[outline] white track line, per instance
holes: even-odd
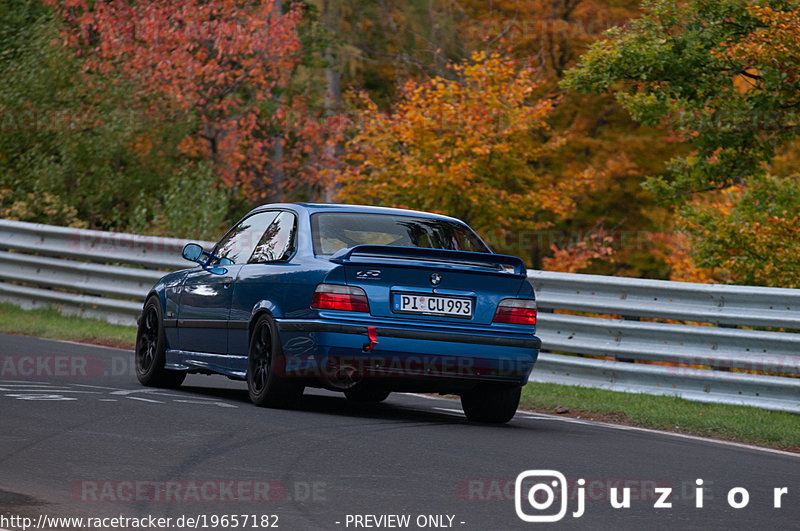
[[[800,454],[776,449],[761,447],[744,443],[703,437],[694,435],[658,430],[640,427],[608,423],[599,421],[580,419],[520,410],[514,418],[519,419],[557,421],[611,429],[623,431],[635,431],[644,433],[660,435],[720,445],[796,458],[800,458]],[[433,409],[449,413],[457,413],[463,415],[463,410],[459,408],[441,408],[437,407]],[[428,395],[423,397],[432,400],[455,402],[456,400]],[[424,396],[412,393],[404,393],[404,394],[417,397]]]
[[[760,447],[748,444],[709,438],[685,434],[624,425],[613,424],[597,421],[593,421],[536,413],[522,412],[527,414],[522,416],[532,419],[547,420],[554,420],[627,431],[636,431],[645,433],[656,434],[738,448],[751,450],[796,458],[800,458],[800,454],[774,449]],[[46,341],[65,343],[76,345],[115,350],[126,352],[133,352],[132,350],[72,341],[40,338],[34,338]],[[407,395],[431,400],[454,401],[451,399],[413,393],[403,393]],[[128,396],[127,398],[151,402],[163,403],[157,401]],[[464,413],[460,410],[450,410]]]
[[[435,396],[428,395],[415,393],[401,393],[403,394],[420,398],[431,400],[441,400],[442,398]]]
[[[179,403],[191,404],[208,405],[215,405],[219,407],[228,408],[239,408],[237,406],[223,402],[217,401],[210,402],[208,401],[194,400],[188,399],[190,400],[174,400],[174,402]]]
[[[751,450],[796,458],[800,458],[800,454],[776,449],[761,447],[749,444],[704,437],[688,434],[658,430],[640,427],[615,424],[598,421],[572,418],[533,412],[521,411],[523,417],[533,420],[548,420],[565,422],[590,426],[595,426],[609,428],[624,431],[634,431],[652,434],[666,435],[673,437],[696,441],[712,443],[719,445]]]
[[[35,387],[33,388],[53,386],[55,385],[48,382],[32,383],[6,383],[0,382],[0,387],[16,387],[20,388],[29,387]]]
[[[133,396],[127,396],[126,398],[134,400],[152,403],[164,404],[164,402],[150,399]]]
[[[108,394],[113,395],[118,395],[125,396],[133,394],[152,394],[159,393],[159,389],[137,388],[139,389],[124,389],[113,391]],[[182,394],[178,396],[183,396]]]
[[[75,341],[57,339],[45,338],[41,338],[33,336],[16,336],[19,337],[27,337],[44,341],[53,342],[63,343],[82,346],[115,350],[132,353],[134,351],[131,349],[127,349],[123,348],[100,345]]]
[[[25,384],[26,385],[12,384],[11,385],[5,384],[0,384],[0,389],[13,389],[17,390],[36,389],[54,389],[57,387],[54,385],[43,384],[39,385]]]
[[[30,388],[16,389],[6,388],[6,386],[0,387],[0,391],[5,392],[14,392],[21,393],[19,392],[34,393],[69,393],[92,394],[102,394],[97,391],[87,391],[67,389],[51,388]]]
[[[464,415],[463,410],[458,409],[444,408],[443,408],[436,407],[432,409],[439,411],[447,413],[453,416],[463,417]]]

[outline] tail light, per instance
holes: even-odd
[[[357,287],[333,284],[323,284],[317,286],[313,298],[311,308],[351,311],[364,312],[369,312],[369,306],[367,297],[363,289]]]
[[[535,300],[526,299],[504,299],[499,303],[492,322],[531,325],[535,325],[537,313]]]

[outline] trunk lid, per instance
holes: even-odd
[[[369,300],[370,314],[379,317],[470,324],[491,324],[499,300],[516,296],[527,279],[525,265],[518,257],[495,254],[408,247],[361,245],[339,251],[329,259],[344,266],[346,284],[363,288]],[[470,301],[469,308],[471,315],[466,315],[466,301]]]

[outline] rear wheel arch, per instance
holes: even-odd
[[[272,311],[264,307],[257,307],[251,316],[250,320],[248,324],[248,345],[251,338],[256,324],[260,318],[264,315],[268,316],[276,325],[277,329],[277,323],[275,323],[275,316]]]

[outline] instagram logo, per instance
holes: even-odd
[[[522,520],[528,522],[557,522],[565,516],[567,509],[568,495],[566,477],[561,473],[554,470],[527,470],[518,475],[515,482],[514,500],[517,516]],[[558,511],[554,512],[549,510],[558,502]]]

